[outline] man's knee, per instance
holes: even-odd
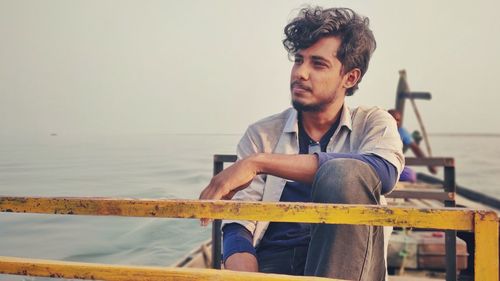
[[[380,181],[370,165],[357,159],[340,158],[330,160],[322,165],[317,172],[313,184],[312,198],[314,202],[321,203],[333,203],[356,204],[367,204],[367,200],[362,197],[368,193],[376,192],[377,189],[380,189]]]

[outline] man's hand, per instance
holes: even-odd
[[[225,269],[237,271],[256,272],[258,272],[258,264],[257,260],[254,255],[253,255],[249,253],[235,253],[227,258],[224,265]]]
[[[232,198],[236,192],[245,188],[246,188],[257,174],[256,166],[253,162],[251,157],[238,161],[212,178],[209,184],[201,193],[199,199],[202,200],[216,200],[223,199],[228,200]]]
[[[253,160],[255,158],[251,156],[245,159],[238,161],[215,176],[212,179],[209,184],[201,193],[199,199],[202,200],[217,200],[221,199],[228,200],[232,198],[235,193],[247,187],[258,173],[256,165]],[[201,219],[201,224],[204,226],[208,225],[209,219]]]
[[[429,172],[435,175],[436,173],[437,175],[437,168],[434,166],[428,166],[428,168]]]
[[[267,174],[290,180],[311,184],[318,167],[317,155],[304,155],[267,154],[259,153],[238,161],[212,178],[209,184],[201,193],[199,199],[202,200],[218,200],[223,199],[228,200],[232,198],[235,193],[249,186],[255,176],[259,174]],[[201,224],[204,226],[208,225],[209,219],[201,219]]]

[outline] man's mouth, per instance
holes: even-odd
[[[295,93],[303,92],[307,91],[311,92],[312,90],[311,88],[305,85],[300,82],[296,81],[295,81],[293,82],[292,82],[290,87],[292,92]]]

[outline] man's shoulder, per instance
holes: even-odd
[[[384,120],[392,121],[393,119],[391,115],[385,110],[379,107],[375,106],[357,106],[359,107],[349,108],[352,120],[354,124],[358,123],[367,123],[375,121]]]
[[[282,132],[285,126],[294,115],[296,115],[296,111],[292,108],[289,108],[281,112],[264,118],[257,121],[249,125],[249,130],[254,132],[263,133],[263,132],[267,133],[272,132],[277,134]]]
[[[355,107],[349,108],[349,109],[353,118],[358,117],[369,117],[373,115],[377,115],[390,116],[390,114],[385,110],[377,106],[357,106],[359,107]]]

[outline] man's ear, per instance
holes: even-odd
[[[359,80],[361,76],[361,72],[360,69],[356,68],[353,69],[344,75],[344,84],[343,86],[347,89],[354,87]]]

